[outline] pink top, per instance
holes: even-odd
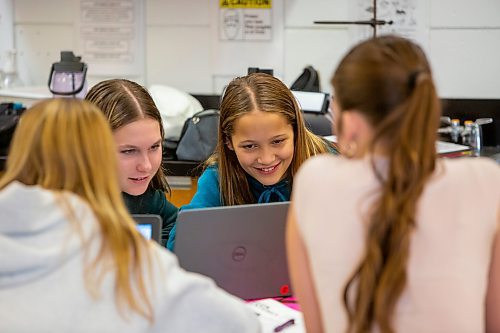
[[[393,318],[393,328],[398,332],[484,332],[485,312],[485,299],[492,244],[497,228],[497,219],[500,209],[500,167],[490,160],[467,158],[453,160],[440,159],[435,174],[426,187],[419,203],[416,228],[412,236],[407,272],[408,276],[406,288],[398,302]],[[327,332],[345,332],[347,319],[342,300],[345,283],[359,261],[364,251],[364,226],[361,213],[371,204],[370,194],[379,187],[368,159],[351,160],[329,155],[322,155],[309,160],[302,168],[294,182],[294,204],[298,227],[307,249],[325,328]]]

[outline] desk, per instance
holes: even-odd
[[[202,169],[199,162],[187,161],[182,161],[167,159],[163,159],[163,165],[166,170],[166,175],[177,176],[194,177],[198,177],[201,173]]]

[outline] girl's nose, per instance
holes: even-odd
[[[137,166],[138,171],[144,172],[148,172],[152,170],[152,165],[150,160],[148,156],[147,155],[143,155]]]
[[[263,165],[268,165],[275,161],[275,155],[272,149],[263,149],[257,160],[258,162],[259,163]]]

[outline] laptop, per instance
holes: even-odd
[[[161,244],[161,231],[162,219],[159,215],[147,214],[133,214],[132,216],[136,223],[138,231],[147,239],[149,240],[151,239]]]
[[[287,264],[285,241],[285,233],[286,219],[289,202],[258,204],[219,207],[181,211],[178,213],[176,239],[174,252],[178,257],[180,265],[186,270],[203,274],[212,278],[218,286],[243,299],[256,299],[291,295],[290,281]]]

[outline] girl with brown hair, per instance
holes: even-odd
[[[186,209],[286,201],[290,200],[290,196],[293,178],[302,163],[313,155],[336,151],[328,142],[314,134],[306,128],[301,110],[294,96],[284,83],[271,75],[260,73],[254,73],[231,81],[225,90],[221,103],[218,133],[218,142],[215,153],[206,161],[204,173],[199,178],[197,191],[190,203],[180,209]],[[174,245],[175,226],[169,237],[168,247],[172,249]]]
[[[177,217],[177,207],[168,201],[165,195],[170,189],[162,165],[162,144],[165,136],[160,113],[148,91],[136,82],[124,79],[110,79],[98,83],[91,88],[85,98],[100,108],[110,123],[115,141],[119,165],[120,184],[125,202],[131,214],[153,214],[160,215],[162,219],[162,230],[161,241],[164,246]]]
[[[421,48],[409,40],[393,36],[385,36],[361,42],[343,58],[332,78],[334,119],[339,146],[343,157],[323,156],[307,162],[296,178],[287,229],[287,247],[293,286],[304,313],[308,331],[315,332],[467,332],[498,331],[500,327],[498,312],[500,305],[500,244],[497,233],[500,215],[500,168],[491,160],[466,158],[457,160],[437,159],[435,146],[440,114],[440,106],[428,62]]]

